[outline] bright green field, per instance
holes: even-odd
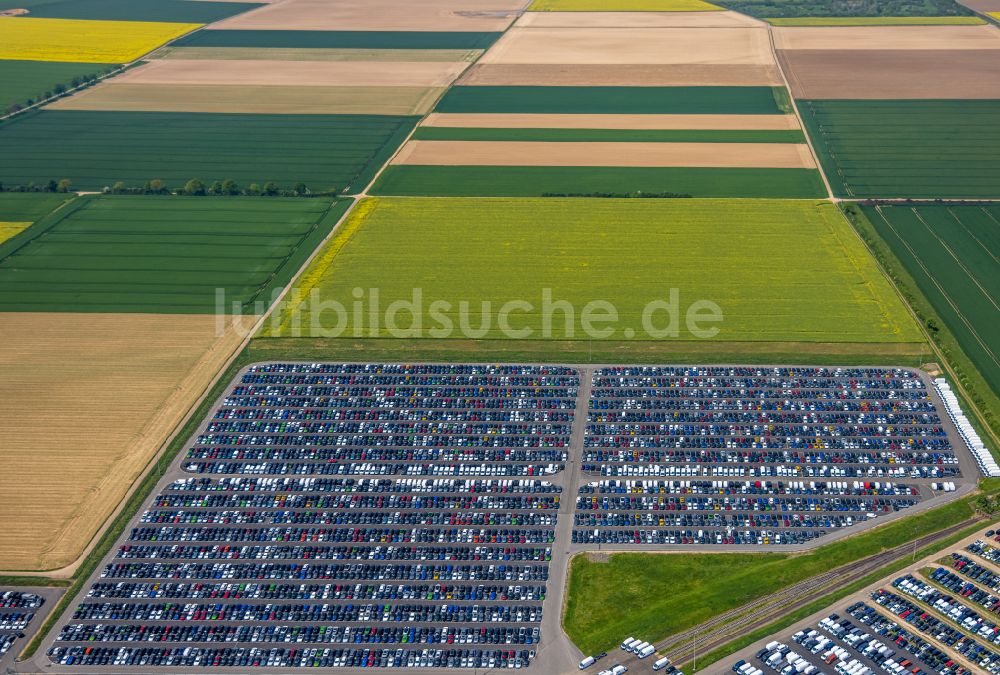
[[[768,18],[767,22],[776,26],[860,26],[883,25],[977,25],[987,23],[984,19],[974,16],[879,16],[875,17],[809,17],[787,18]]]
[[[955,337],[996,394],[1000,395],[1000,300],[1000,206],[900,206],[863,207],[863,212],[880,236],[885,240]]]
[[[503,34],[498,32],[412,31],[335,31],[313,30],[252,30],[204,30],[195,32],[175,42],[173,46],[210,47],[311,48],[398,49],[487,49]]]
[[[627,635],[639,635],[654,641],[692,627],[714,616],[836,567],[902,544],[912,539],[915,532],[930,533],[959,523],[973,516],[969,498],[827,545],[805,555],[769,554],[614,554],[607,563],[592,562],[584,556],[575,556],[570,567],[564,627],[568,635],[584,653],[608,652]]]
[[[28,193],[0,192],[0,221],[33,222],[39,219],[63,203],[73,198],[75,194],[41,193]]]
[[[127,186],[139,186],[152,179],[164,180],[168,188],[179,188],[194,177],[207,183],[232,179],[242,186],[271,181],[288,190],[300,181],[314,192],[360,192],[407,135],[418,118],[369,115],[281,115],[43,110],[0,125],[0,181],[9,186],[70,178],[75,189],[96,191],[122,180]]]
[[[226,312],[232,312],[232,300],[248,312],[256,300],[268,306],[271,292],[284,286],[349,205],[348,200],[290,198],[132,197],[84,197],[0,245],[0,311],[58,311],[199,313],[215,311],[216,289],[225,289]]]
[[[416,129],[412,138],[418,140],[505,141],[556,142],[704,142],[733,143],[805,143],[805,138],[802,130],[685,130],[595,129],[525,128],[482,128],[421,126]]]
[[[657,339],[700,340],[683,317],[698,300],[716,303],[724,316],[714,337],[720,341],[774,341],[870,343],[921,342],[920,334],[850,226],[832,204],[807,201],[611,199],[433,199],[375,198],[360,205],[302,277],[294,293],[302,301],[285,309],[265,337],[392,337],[558,339],[653,339],[641,317],[649,302],[671,300],[671,289],[676,289],[679,319],[676,334],[659,335]],[[396,323],[398,331],[388,331],[383,311],[374,329],[367,305],[355,307],[357,288],[368,303],[377,288],[382,311],[395,301],[412,300],[416,288],[422,295],[416,313],[404,308]],[[582,323],[583,308],[592,301],[610,302],[618,320],[598,325],[605,333],[587,332]],[[508,309],[509,331],[503,327],[501,306],[514,300],[530,304]],[[566,312],[551,306],[561,299],[573,305],[573,317],[567,326]],[[668,309],[652,325],[666,330]],[[412,332],[412,313],[419,315],[419,331]]]
[[[707,198],[822,198],[826,193],[818,171],[813,169],[723,168],[685,167],[512,167],[392,165],[385,169],[371,190],[371,194],[401,196],[478,196],[539,197],[555,195],[586,196],[623,195],[633,193],[680,195]]]
[[[61,84],[68,89],[73,78],[100,74],[115,66],[111,64],[0,60],[0,114],[4,114],[13,103],[24,105],[30,99],[39,100],[45,92],[52,91],[55,86]]]
[[[1000,192],[1000,100],[807,100],[798,102],[802,117],[826,173],[838,196],[864,198],[998,198]]]
[[[436,112],[451,113],[469,113],[624,114],[779,114],[787,112],[785,105],[787,94],[783,88],[751,86],[741,87],[711,86],[648,87],[636,86],[605,87],[570,86],[457,86],[451,88],[436,106]]]

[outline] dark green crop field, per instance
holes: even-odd
[[[785,111],[779,102],[784,100],[785,92],[782,88],[762,87],[586,87],[564,86],[553,87],[531,86],[457,86],[450,89],[438,104],[435,111],[447,113],[535,113],[558,114],[588,113],[593,114],[779,114]]]
[[[406,196],[484,196],[539,197],[553,194],[599,196],[609,193],[622,196],[628,193],[665,194],[702,197],[822,198],[825,190],[818,172],[812,169],[647,167],[539,167],[445,166],[395,165],[386,168],[372,189],[372,194]]]
[[[182,0],[0,0],[0,10],[19,8],[28,9],[30,17],[99,20],[115,20],[193,23],[209,23],[259,7],[260,3],[240,2],[218,2]]]
[[[964,351],[983,375],[995,393],[1000,394],[1000,270],[1000,206],[893,205],[863,208],[864,214],[904,266],[935,310],[956,338]]]
[[[373,31],[267,30],[203,30],[176,41],[175,46],[196,47],[318,48],[403,49],[487,49],[502,33],[490,32]]]
[[[556,142],[685,142],[752,143],[804,143],[805,139],[802,130],[688,130],[684,129],[666,130],[614,129],[512,128],[480,128],[423,126],[416,129],[412,138],[418,140],[505,141]]]
[[[190,197],[111,197],[84,197],[0,245],[0,311],[35,311],[205,313],[216,311],[216,289],[225,290],[225,312],[232,312],[234,301],[242,312],[267,307],[275,290],[283,287],[350,204],[350,200],[290,198]]]
[[[827,175],[839,196],[865,198],[1000,198],[1000,100],[809,100],[799,102],[802,116]]]
[[[4,60],[0,60],[0,114],[6,113],[12,104],[24,105],[29,99],[37,101],[47,92],[52,92],[57,85],[63,85],[66,89],[70,88],[71,82],[74,78],[99,75],[108,70],[117,67],[113,64]]]
[[[972,16],[974,12],[952,0],[720,0],[719,4],[727,8],[761,18],[784,17],[867,17],[886,16],[890,17],[913,16]]]
[[[24,193],[2,192],[0,196],[0,222],[33,222],[41,218],[64,202],[74,198],[75,194],[43,193]]]
[[[261,115],[239,114],[78,111],[49,110],[23,116],[0,126],[0,181],[9,186],[70,178],[75,189],[98,190],[122,180],[127,186],[139,186],[152,179],[164,180],[168,188],[178,188],[194,177],[208,183],[229,178],[242,185],[272,181],[287,189],[301,181],[314,192],[352,193],[363,189],[416,123],[417,117],[334,115]]]

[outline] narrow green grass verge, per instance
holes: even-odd
[[[805,143],[805,136],[801,130],[688,130],[682,129],[666,130],[612,129],[509,128],[423,127],[418,127],[411,138],[419,140],[490,141],[569,142],[688,142],[711,143]]]

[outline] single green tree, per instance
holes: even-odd
[[[299,196],[303,196],[309,193],[309,189],[304,183],[300,182],[295,184],[293,188],[295,194]]]
[[[125,190],[125,184],[121,181],[117,181],[111,188],[111,192],[114,194],[122,194]]]
[[[232,179],[227,179],[222,182],[221,189],[222,194],[229,195],[238,195],[240,191],[239,185]]]
[[[58,189],[58,183],[54,179],[50,179],[48,183],[45,191],[50,192],[56,192]]]
[[[260,196],[261,192],[260,186],[256,183],[252,183],[245,189],[244,193],[248,196]]]
[[[209,189],[210,194],[215,195],[219,195],[223,194],[222,183],[217,180],[212,183]]]
[[[194,178],[186,183],[184,187],[184,193],[188,195],[203,196],[206,194],[206,188],[204,183],[200,179]]]
[[[149,182],[150,192],[154,194],[164,194],[167,190],[166,186],[163,180],[159,179],[153,179]]]
[[[272,181],[269,181],[264,184],[263,189],[263,194],[267,196],[274,196],[279,193],[279,189],[276,183]]]

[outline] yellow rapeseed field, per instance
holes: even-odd
[[[29,222],[6,222],[0,221],[0,244],[19,233],[32,224]]]
[[[0,17],[0,59],[100,63],[128,63],[169,41],[198,28],[201,24],[119,21],[75,20],[39,18]]]

